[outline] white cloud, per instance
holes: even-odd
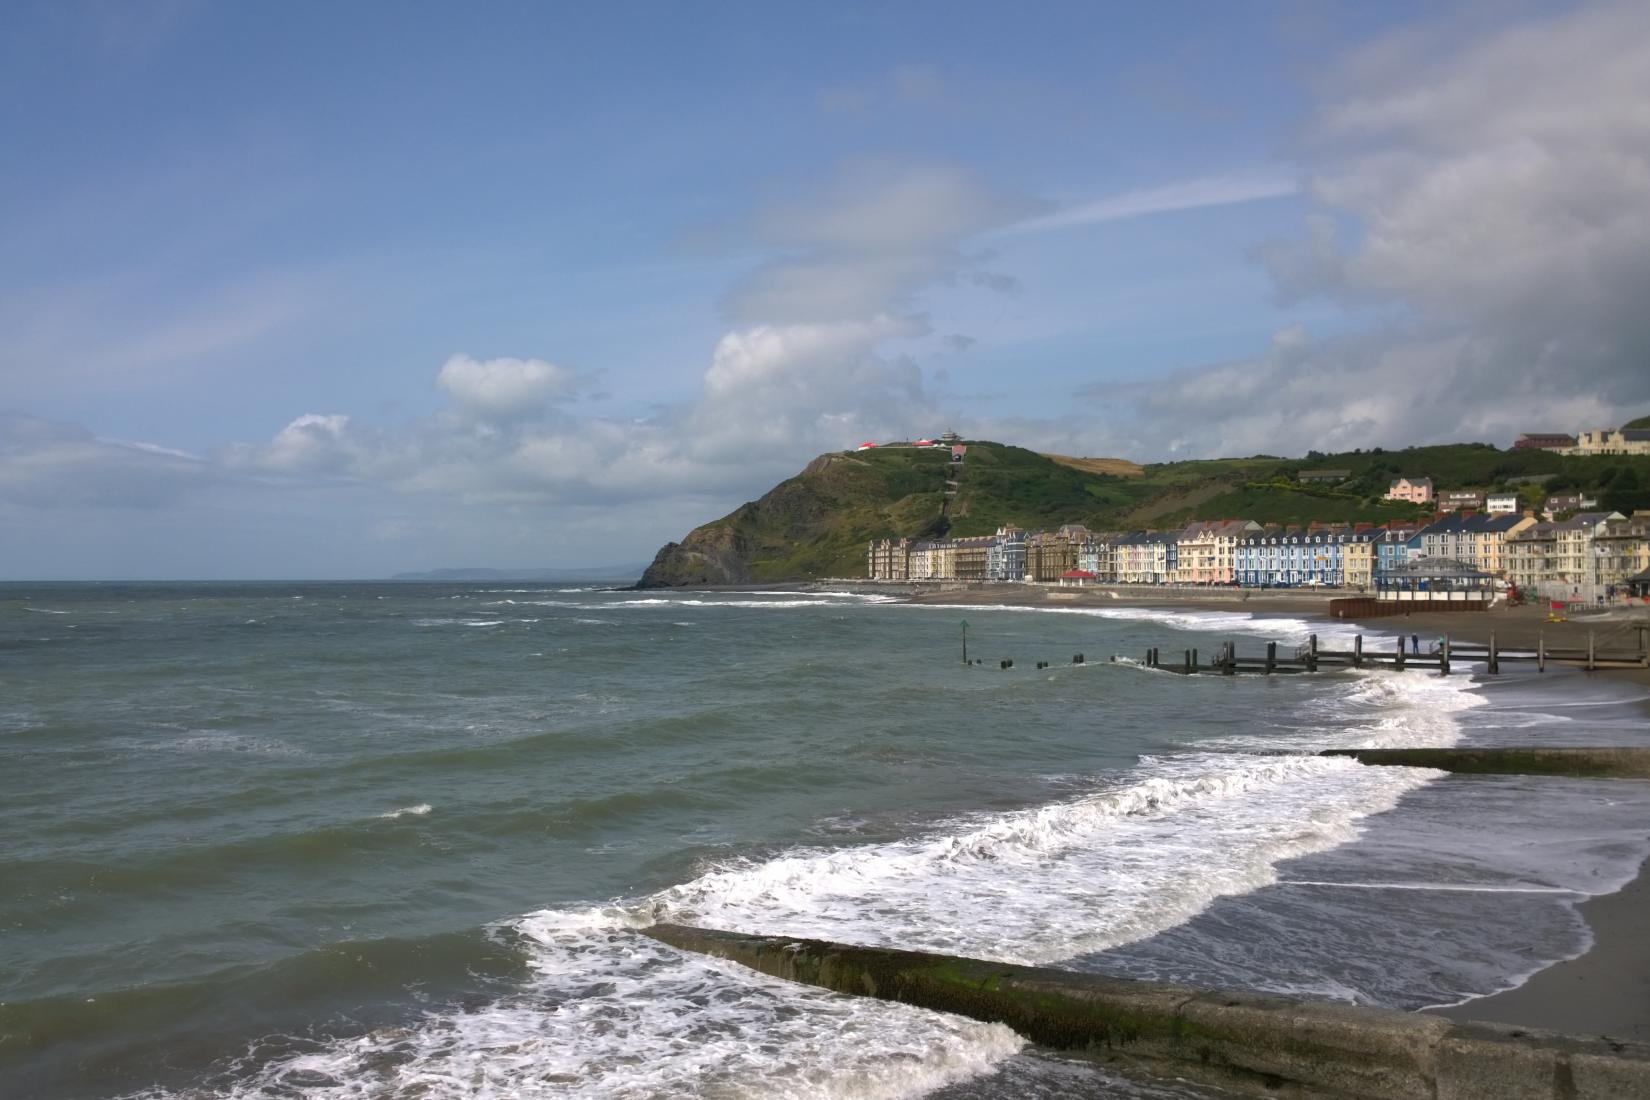
[[[1466,41],[1427,60],[1384,42],[1349,60],[1305,142],[1309,193],[1319,206],[1301,240],[1259,250],[1285,301],[1320,295],[1401,315],[1362,334],[1313,341],[1294,337],[1253,359],[1183,372],[1146,386],[1104,391],[1140,417],[1127,435],[1151,455],[1150,439],[1185,439],[1189,453],[1283,452],[1474,438],[1505,443],[1520,431],[1605,425],[1650,403],[1650,171],[1650,6],[1628,4],[1590,8]]]
[[[224,475],[210,462],[156,445],[100,439],[83,427],[14,413],[0,413],[0,502],[40,509],[87,507],[127,509],[159,507],[176,501],[195,490],[219,483]]]
[[[1275,173],[1205,177],[1116,194],[1062,209],[1050,214],[1020,222],[1010,227],[1009,232],[1040,232],[1139,217],[1160,213],[1229,205],[1296,195],[1300,189],[1298,180]]]
[[[479,361],[463,353],[449,358],[438,373],[437,383],[462,408],[484,418],[507,420],[537,414],[553,401],[569,395],[576,380],[575,371],[538,359],[498,358]]]

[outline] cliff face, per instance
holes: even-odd
[[[748,558],[748,541],[740,537],[734,527],[717,524],[696,528],[681,543],[671,542],[660,549],[638,584],[639,589],[683,586],[748,583],[751,579]],[[747,504],[727,519],[733,519],[754,505]]]

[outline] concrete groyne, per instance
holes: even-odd
[[[1650,747],[1450,747],[1437,748],[1332,749],[1319,752],[1321,756],[1351,757],[1367,765],[1433,768],[1457,774],[1554,776],[1588,778],[1650,779]]]
[[[1327,1095],[1385,1100],[1585,1100],[1650,1095],[1650,1046],[1492,1025],[1453,1023],[1445,1018],[1256,993],[1219,991],[941,955],[661,924],[642,931],[659,942],[737,962],[771,976],[851,994],[870,996],[1005,1024],[1037,1044],[1271,1096]]]

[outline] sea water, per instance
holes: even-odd
[[[0,1081],[22,1096],[494,1097],[1191,1095],[1184,1086],[1123,1079],[1038,1056],[1004,1027],[795,986],[661,946],[636,932],[656,920],[896,946],[1150,978],[1289,992],[1413,1010],[1491,993],[1589,945],[1576,903],[1625,883],[1646,855],[1640,787],[1384,769],[1308,755],[1319,747],[1614,739],[1634,730],[1633,700],[1524,675],[1482,688],[1466,676],[1379,672],[1282,677],[1176,677],[1138,664],[1146,648],[1179,649],[1343,640],[1344,628],[1235,612],[929,607],[843,592],[656,594],[539,584],[0,586]],[[961,619],[969,625],[970,667],[960,662]]]

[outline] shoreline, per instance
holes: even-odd
[[[1515,1025],[1578,1035],[1593,1035],[1644,1042],[1650,1040],[1650,937],[1643,936],[1644,914],[1650,910],[1650,862],[1647,858],[1630,881],[1615,893],[1590,896],[1576,907],[1591,932],[1592,942],[1582,954],[1538,970],[1512,988],[1452,1005],[1429,1007],[1421,1011],[1460,1022],[1475,1021]]]
[[[1646,858],[1630,881],[1616,891],[1580,899],[1575,908],[1589,929],[1591,942],[1581,955],[1557,961],[1524,977],[1506,990],[1420,1011],[1460,1022],[1481,1021],[1581,1035],[1605,1035],[1619,1039],[1650,1041],[1650,937],[1643,936],[1644,914],[1650,911],[1650,858]],[[1505,648],[1534,648],[1540,636],[1555,646],[1584,646],[1590,631],[1609,647],[1637,644],[1636,625],[1650,623],[1650,608],[1578,613],[1565,622],[1549,623],[1543,606],[1498,607],[1482,612],[1448,613],[1427,612],[1371,619],[1331,619],[1327,613],[1328,598],[1322,594],[1243,594],[1229,589],[1216,594],[1180,589],[1159,594],[1097,589],[1052,589],[1004,584],[973,588],[901,592],[905,602],[957,607],[1094,608],[1154,607],[1296,618],[1387,634],[1447,635],[1476,644],[1487,644],[1491,631]],[[1650,688],[1650,669],[1629,669],[1589,674],[1576,668],[1556,668],[1542,675],[1560,677],[1600,675],[1621,683]],[[1650,720],[1649,692],[1637,704]],[[1495,679],[1474,673],[1478,682],[1493,683]]]
[[[863,593],[895,596],[903,602],[938,606],[1093,609],[1134,607],[1246,613],[1259,617],[1291,617],[1377,634],[1419,635],[1424,642],[1442,635],[1476,645],[1486,645],[1492,631],[1502,649],[1534,649],[1539,637],[1555,648],[1585,648],[1589,633],[1595,636],[1601,650],[1637,647],[1637,626],[1650,626],[1650,607],[1578,612],[1563,622],[1549,624],[1544,606],[1497,607],[1481,612],[1422,612],[1388,617],[1336,619],[1328,616],[1329,595],[1296,591],[1256,593],[1245,589],[1168,589],[1161,593],[1107,588],[1065,588],[1009,584],[923,590],[908,586],[865,586]],[[1650,669],[1617,669],[1591,674],[1650,688]],[[1650,694],[1646,694],[1645,711],[1650,717]],[[850,586],[838,585],[829,588],[842,591]]]

